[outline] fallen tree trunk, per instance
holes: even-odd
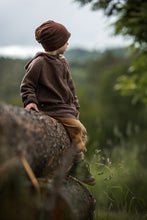
[[[33,111],[26,111],[25,109],[3,104],[0,104],[0,189],[3,193],[0,202],[1,211],[3,219],[9,219],[9,217],[8,212],[4,210],[10,206],[10,213],[12,208],[12,206],[15,213],[18,206],[20,210],[23,210],[26,203],[31,205],[27,205],[25,215],[23,211],[21,216],[16,215],[12,218],[12,215],[10,214],[10,219],[16,219],[27,219],[38,219],[40,220],[45,219],[58,220],[62,219],[87,220],[93,219],[93,214],[95,203],[95,201],[87,189],[80,183],[71,177],[66,177],[66,170],[72,162],[74,151],[70,149],[70,140],[63,126],[59,123],[55,123],[47,116],[42,113],[37,113]],[[36,204],[36,194],[32,193],[32,185],[34,185],[38,183],[39,189],[39,195],[37,199],[40,205]],[[25,169],[33,181],[26,185],[28,178],[28,177],[24,171]],[[13,184],[13,201],[12,203],[11,188]],[[21,197],[22,192],[25,192],[25,199]],[[6,193],[9,198],[4,198]],[[32,209],[34,214],[30,215]]]
[[[37,113],[33,111],[26,111],[25,109],[7,105],[2,105],[1,103],[0,108],[0,129],[1,143],[3,140],[8,147],[10,156],[11,157],[17,153],[23,154],[27,159],[34,172],[37,177],[41,176],[47,173],[52,173],[52,171],[56,170],[60,163],[61,163],[61,159],[65,153],[70,147],[70,141],[65,130],[62,125],[58,123],[54,123],[49,117],[41,113]]]

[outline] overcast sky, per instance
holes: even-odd
[[[0,50],[5,49],[9,50],[14,50],[14,46],[20,47],[25,46],[26,48],[31,47],[37,48],[39,44],[35,40],[34,35],[34,31],[39,25],[48,20],[53,20],[60,23],[64,24],[71,33],[71,38],[69,42],[70,47],[83,47],[93,49],[102,49],[119,46],[124,46],[129,44],[129,41],[120,36],[120,37],[112,37],[113,29],[109,27],[111,20],[104,16],[102,12],[98,11],[94,12],[90,10],[90,5],[82,7],[80,7],[79,3],[75,2],[72,0],[3,0],[0,4]]]

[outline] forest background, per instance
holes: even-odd
[[[101,0],[97,1],[77,0],[83,4],[91,3],[94,10],[102,9],[108,17],[114,14],[118,16],[118,20],[114,23],[115,29],[115,34],[130,35],[133,39],[133,44],[127,48],[118,48],[106,50],[102,52],[94,50],[90,51],[78,48],[69,50],[65,54],[70,66],[72,76],[75,82],[77,93],[80,103],[81,108],[80,113],[80,119],[87,129],[88,133],[88,151],[86,155],[87,159],[91,162],[92,171],[96,177],[96,186],[90,189],[97,201],[97,206],[95,214],[95,219],[130,219],[147,219],[147,161],[146,157],[147,153],[147,105],[147,64],[146,60],[147,56],[147,49],[146,45],[147,39],[147,5],[146,1],[140,0],[131,1],[127,0],[117,4],[116,1],[109,1]],[[19,93],[20,83],[24,74],[24,65],[29,60],[13,59],[0,57],[0,101],[14,105],[23,107]]]
[[[94,51],[90,51],[82,49],[72,49],[66,52],[65,55],[70,65],[72,77],[75,82],[77,93],[80,103],[81,108],[80,113],[80,119],[86,127],[88,132],[88,151],[86,155],[87,160],[91,161],[92,171],[95,174],[97,181],[96,187],[90,189],[97,200],[98,209],[104,210],[105,215],[113,211],[126,212],[132,213],[136,215],[145,214],[147,201],[147,192],[146,188],[147,180],[146,175],[147,165],[146,156],[147,150],[146,146],[147,140],[147,106],[140,101],[136,102],[132,101],[132,97],[128,96],[122,96],[115,88],[117,79],[129,70],[132,59],[127,57],[128,52],[123,48],[116,48],[118,49],[107,50],[103,52]],[[25,72],[24,66],[28,60],[6,58],[0,57],[0,101],[17,106],[23,107],[20,95],[20,84]]]

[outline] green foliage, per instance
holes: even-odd
[[[130,95],[133,97],[133,101],[134,103],[140,100],[141,100],[145,103],[147,103],[147,61],[146,63],[147,55],[147,51],[145,48],[142,52],[140,56],[140,49],[134,49],[133,52],[132,52],[135,57],[131,65],[125,74],[124,74],[119,77],[118,76],[117,82],[115,86],[115,89],[120,91],[122,95],[126,95],[126,96]]]
[[[22,106],[21,99],[19,95],[20,91],[19,89],[20,85],[20,83],[24,74],[24,66],[26,62],[26,60],[13,59],[5,58],[0,58],[0,97],[0,101],[4,101],[10,104],[14,104],[17,105]]]
[[[111,219],[111,215],[116,212],[129,213],[130,215],[130,219],[133,219],[133,214],[136,219],[145,219],[147,204],[147,192],[146,188],[147,180],[147,176],[146,169],[140,165],[140,163],[137,158],[138,154],[138,146],[134,147],[130,141],[129,143],[125,143],[125,146],[121,145],[119,149],[114,148],[112,152],[112,160],[106,157],[102,156],[102,152],[97,150],[91,162],[92,166],[92,173],[95,174],[96,180],[96,186],[92,188],[90,186],[89,188],[95,197],[97,201],[98,210],[105,211],[105,215]],[[101,219],[99,214],[96,219]],[[142,213],[142,217],[140,214],[138,213]],[[118,217],[117,219],[122,219]]]
[[[115,83],[117,78],[123,75],[127,70],[129,66],[131,61],[130,61],[122,56],[116,56],[110,51],[106,51],[101,59],[93,61],[89,67],[87,75],[87,80],[88,88],[87,88],[84,96],[89,100],[83,99],[83,96],[79,95],[81,106],[81,115],[80,119],[84,122],[87,128],[89,136],[89,150],[93,149],[94,147],[98,147],[108,149],[112,148],[122,141],[124,138],[127,139],[134,135],[136,137],[136,141],[140,143],[141,135],[145,141],[145,135],[147,127],[146,125],[147,123],[145,115],[147,110],[140,102],[132,104],[130,97],[122,97],[119,93],[114,90]],[[88,106],[86,108],[86,101]],[[88,110],[90,108],[92,112]],[[85,114],[85,109],[87,110]]]
[[[72,74],[76,84],[79,100],[80,98],[81,109],[80,120],[83,122],[87,129],[89,138],[88,145],[88,152],[87,157],[89,155],[92,172],[96,178],[96,186],[89,188],[96,199],[97,203],[95,220],[100,219],[137,219],[135,220],[145,219],[145,213],[147,206],[147,194],[146,187],[147,181],[146,172],[147,166],[146,159],[147,123],[146,119],[147,109],[141,102],[132,102],[131,98],[126,96],[122,97],[114,88],[117,79],[127,72],[132,62],[132,58],[125,58],[125,53],[118,49],[117,52],[113,50],[104,52],[99,59],[89,61],[88,67],[75,67],[71,69]],[[93,158],[91,156],[96,148],[96,152]]]
[[[136,58],[136,53],[130,57],[126,58],[126,51],[123,49],[119,49],[104,51],[100,56],[94,55],[91,51],[88,55],[88,51],[82,52],[78,50],[70,52],[72,56],[70,60],[70,64],[72,76],[75,82],[78,97],[80,101],[81,108],[80,113],[80,119],[86,127],[88,132],[88,151],[86,156],[90,160],[92,167],[92,173],[96,175],[97,182],[95,187],[90,188],[93,194],[96,198],[99,212],[98,219],[134,219],[138,220],[143,219],[139,213],[144,213],[145,206],[147,205],[146,176],[147,163],[146,159],[147,147],[146,149],[147,137],[147,110],[145,105],[140,102],[133,101],[129,96],[122,96],[114,87],[121,86],[118,81],[116,86],[116,80],[128,76],[130,80],[130,85],[135,82],[130,79],[139,80],[135,78],[140,68],[146,70],[146,61],[144,53],[144,63],[138,59],[142,59],[139,55]],[[0,101],[21,106],[21,101],[19,93],[20,82],[24,74],[24,70],[25,60],[17,60],[4,58],[0,58]],[[92,156],[95,149],[97,152],[92,160]],[[83,58],[77,60],[77,56],[81,57],[83,52]],[[132,66],[132,59],[136,67]],[[116,212],[121,213],[122,217],[118,213],[116,217]],[[145,88],[145,82],[142,82]],[[129,91],[129,86],[127,90]]]
[[[133,39],[133,43],[130,47],[131,54],[134,58],[128,69],[122,76],[118,78],[118,82],[115,88],[121,91],[121,94],[126,95],[131,95],[134,102],[140,100],[147,104],[147,91],[146,87],[147,83],[147,66],[146,62],[147,52],[147,13],[147,0],[126,0],[122,1],[108,0],[74,0],[82,3],[82,5],[89,3],[92,5],[92,10],[97,10],[102,9],[106,16],[115,16],[116,20],[113,24],[114,30],[114,34],[117,35],[122,34],[122,35],[131,37]],[[131,74],[132,75],[128,74],[131,69]],[[133,68],[133,74],[132,72]]]

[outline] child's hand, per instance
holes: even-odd
[[[34,111],[39,112],[37,105],[34,103],[30,103],[24,108],[27,110],[36,110]]]

